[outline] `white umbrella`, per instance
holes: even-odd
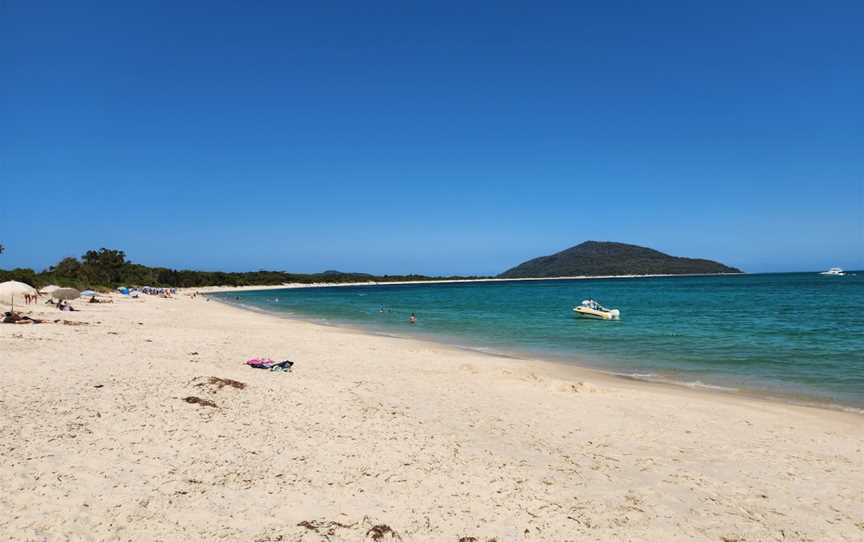
[[[40,293],[45,294],[50,294],[56,290],[60,289],[60,286],[54,285],[48,285],[39,290]]]
[[[17,298],[19,302],[23,301],[25,295],[36,295],[37,291],[32,287],[24,283],[13,281],[8,281],[6,282],[0,283],[0,302],[10,304],[14,311],[14,302]]]
[[[52,297],[59,300],[72,300],[76,299],[80,297],[80,293],[77,289],[73,288],[59,288],[51,293]]]

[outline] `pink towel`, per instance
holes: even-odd
[[[269,368],[273,366],[276,362],[269,358],[251,358],[244,363],[248,365],[257,368]]]

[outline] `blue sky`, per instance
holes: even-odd
[[[864,266],[864,4],[860,2],[253,2],[10,2],[0,4],[0,202],[1,267],[46,266],[65,256],[104,246],[123,249],[138,263],[203,269],[316,271],[334,269],[388,273],[497,273],[527,258],[554,252],[587,239],[631,242],[679,255],[713,258],[754,272]]]

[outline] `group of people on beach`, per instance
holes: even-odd
[[[38,301],[38,295],[39,297],[38,291],[37,293],[31,294],[24,294],[23,296],[25,300],[25,305],[36,304]]]
[[[138,291],[144,294],[150,295],[154,295],[159,296],[165,298],[169,298],[177,294],[177,288],[160,288],[145,286],[146,287],[141,287]]]

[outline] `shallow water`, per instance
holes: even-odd
[[[336,324],[348,324],[386,333],[415,336],[501,353],[539,356],[650,379],[788,395],[858,407],[864,406],[864,272],[842,277],[830,277],[812,273],[767,274],[734,276],[532,281],[481,283],[393,285],[289,289],[216,294],[218,298],[258,309]],[[571,307],[589,297],[622,311],[622,320],[609,322],[574,318]],[[407,323],[412,312],[417,314],[417,325]]]

